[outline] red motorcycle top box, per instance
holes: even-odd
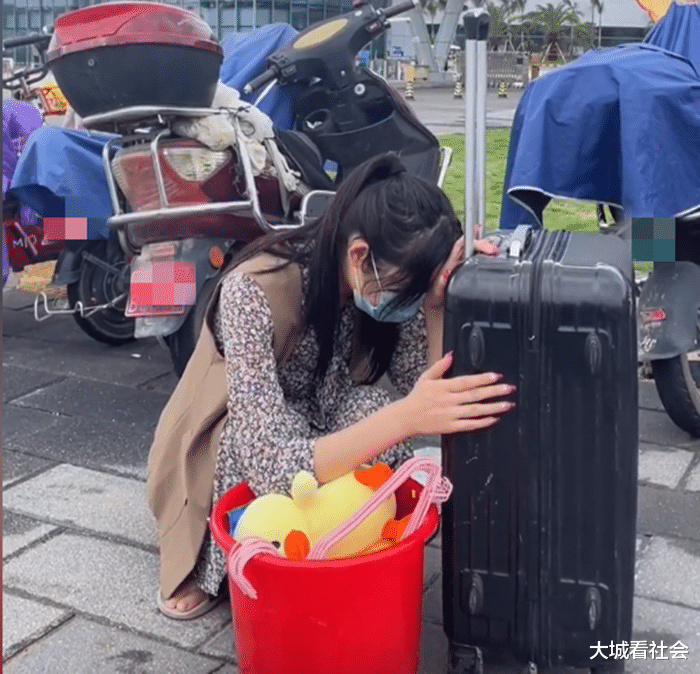
[[[133,106],[209,107],[213,100],[223,58],[223,52],[208,24],[195,14],[178,7],[152,2],[116,2],[92,6],[64,14],[56,20],[53,35],[47,51],[47,61],[61,90],[78,115],[85,117]]]

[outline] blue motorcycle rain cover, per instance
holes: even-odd
[[[106,222],[113,213],[102,160],[102,151],[107,141],[115,136],[111,134],[79,131],[43,126],[31,134],[17,164],[11,184],[11,190],[23,204],[27,204],[44,217],[86,217],[88,221],[88,239],[109,238],[109,229]],[[241,90],[242,86],[265,69],[266,57],[296,37],[297,31],[287,24],[272,24],[246,35],[230,35],[223,44],[224,58],[219,77],[224,84]],[[293,89],[275,87],[261,107],[279,128],[291,128],[292,122]]]
[[[645,38],[644,43],[654,45],[688,58],[694,65],[696,69],[700,74],[700,5],[679,5],[673,3],[664,17]]]
[[[674,217],[700,208],[700,79],[700,73],[687,58],[649,44],[636,44],[590,52],[568,65],[536,79],[525,92],[515,113],[505,178],[500,227],[508,230],[522,223],[541,227],[543,210],[552,198],[564,198],[611,204],[622,208],[628,217]]]
[[[223,41],[224,60],[220,72],[220,79],[222,83],[237,90],[245,101],[253,103],[262,90],[247,95],[243,94],[243,89],[246,84],[267,70],[267,57],[291,42],[299,32],[285,22],[267,25],[249,33],[231,33]],[[281,87],[276,85],[259,105],[259,109],[266,113],[279,129],[292,129],[294,121],[294,112],[293,108],[296,97],[302,90],[301,85],[286,85]]]

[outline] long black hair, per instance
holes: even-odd
[[[321,218],[297,229],[267,234],[249,244],[231,260],[229,268],[266,251],[286,261],[264,272],[274,272],[292,263],[308,266],[309,284],[306,300],[306,323],[315,330],[319,346],[319,358],[316,374],[321,381],[333,355],[334,340],[340,317],[340,295],[339,276],[344,264],[349,240],[356,235],[367,241],[379,270],[390,265],[398,267],[405,282],[392,303],[392,307],[408,306],[427,292],[437,269],[445,263],[455,242],[462,234],[462,228],[446,195],[436,185],[408,174],[396,153],[387,153],[368,160],[352,171],[342,183],[328,208]],[[370,371],[365,383],[375,383],[387,370],[398,339],[398,324],[378,322],[360,311],[360,343],[370,354]]]

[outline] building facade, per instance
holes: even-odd
[[[168,4],[180,6],[198,14],[211,25],[220,41],[232,32],[246,32],[271,23],[287,23],[300,30],[315,22],[351,10],[352,0],[169,0]],[[102,4],[102,0],[6,0],[3,4],[3,34],[5,38],[41,30],[45,26],[50,26],[58,16],[67,12],[91,5]]]

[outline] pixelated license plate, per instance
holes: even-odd
[[[183,261],[178,261],[171,257],[161,257],[154,259],[132,259],[129,300],[125,312],[126,317],[133,318],[155,316],[171,316],[184,314],[188,306],[194,305],[196,301],[196,271],[194,263]]]

